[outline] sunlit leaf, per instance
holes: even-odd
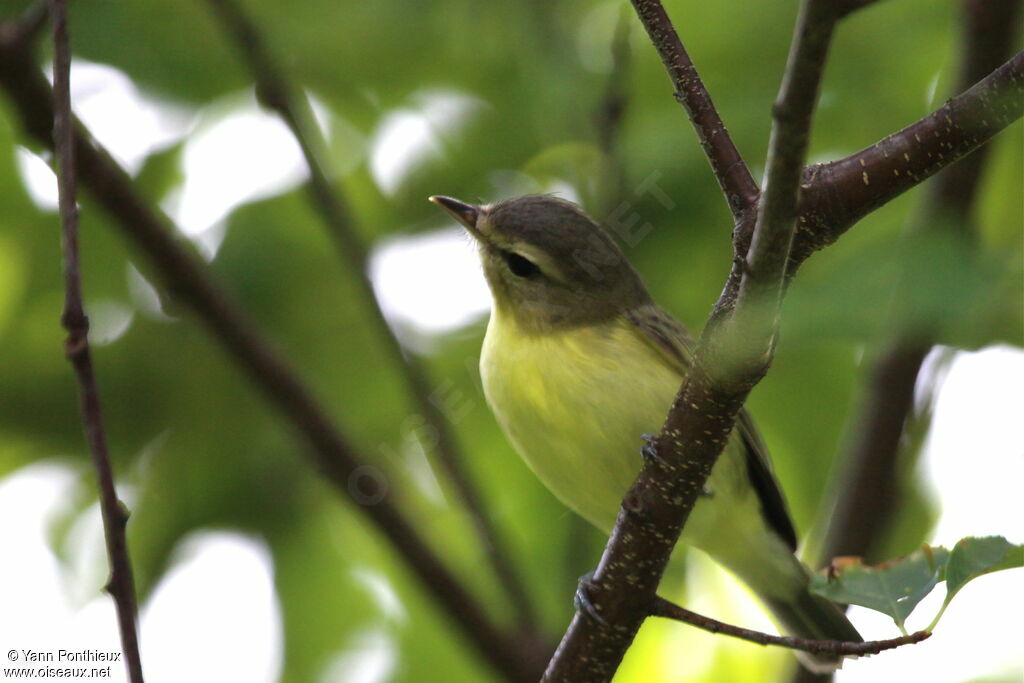
[[[856,560],[833,565],[828,575],[815,575],[812,579],[811,587],[814,592],[836,602],[863,606],[886,614],[892,618],[903,631],[906,619],[925,596],[929,594],[942,577],[942,573],[948,554],[944,549],[926,547],[902,559],[876,566],[865,565]]]
[[[958,542],[950,552],[945,571],[947,595],[944,603],[948,604],[961,588],[968,582],[985,574],[1006,569],[1024,566],[1024,545],[1013,545],[1001,536],[965,538]]]
[[[941,580],[946,582],[946,597],[940,610],[926,631],[933,629],[951,600],[967,582],[987,573],[1024,566],[1024,545],[1013,545],[1001,536],[987,537],[967,537],[958,542],[951,551],[941,547],[924,546],[911,555],[875,566],[865,565],[857,558],[836,558],[826,573],[812,576],[811,587],[813,592],[839,603],[860,605],[887,614],[905,632],[904,621]]]

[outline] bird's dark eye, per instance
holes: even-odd
[[[518,277],[529,278],[534,276],[540,273],[538,266],[526,258],[514,252],[504,252],[504,257],[511,272]]]

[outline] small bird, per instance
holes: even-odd
[[[480,367],[485,397],[502,429],[531,469],[559,500],[607,534],[612,531],[622,498],[635,479],[642,463],[636,451],[643,433],[657,433],[689,367],[694,344],[687,330],[653,301],[641,279],[610,235],[573,203],[549,196],[531,195],[477,207],[443,195],[429,197],[462,224],[475,241],[494,303],[481,352]],[[703,551],[746,583],[760,598],[789,634],[819,640],[861,641],[861,637],[837,606],[808,592],[809,571],[794,555],[797,537],[765,447],[749,415],[744,410],[685,527],[682,540]],[[835,670],[838,658],[799,656],[813,670]]]

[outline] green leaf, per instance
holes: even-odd
[[[860,605],[889,615],[905,634],[904,622],[914,609],[939,581],[946,581],[947,592],[942,607],[926,630],[932,630],[957,592],[969,581],[982,575],[1000,570],[1024,566],[1024,545],[1012,545],[1002,537],[965,537],[950,551],[944,548],[924,546],[918,551],[906,557],[875,566],[864,565],[859,558],[835,560],[827,576],[817,575],[811,578],[811,591],[836,602]]]
[[[1024,566],[1024,545],[1013,545],[1000,535],[990,537],[973,537],[965,538],[958,542],[950,553],[945,572],[947,593],[944,606],[950,602],[955,595],[968,581],[988,573],[1005,569]]]
[[[931,548],[926,546],[907,557],[877,566],[864,565],[858,560],[847,563],[829,576],[812,576],[811,591],[836,602],[859,605],[887,614],[895,621],[901,631],[905,632],[904,622],[914,609],[942,578],[942,574],[949,553],[943,548]]]

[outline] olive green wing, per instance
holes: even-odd
[[[759,434],[748,412],[742,408],[736,422],[736,429],[745,447],[748,476],[759,498],[766,523],[783,539],[793,551],[797,547],[797,536],[782,491],[774,474],[767,448]],[[661,353],[667,363],[683,377],[689,370],[695,342],[684,326],[663,310],[654,305],[649,305],[628,312],[625,317],[640,331],[643,338]]]

